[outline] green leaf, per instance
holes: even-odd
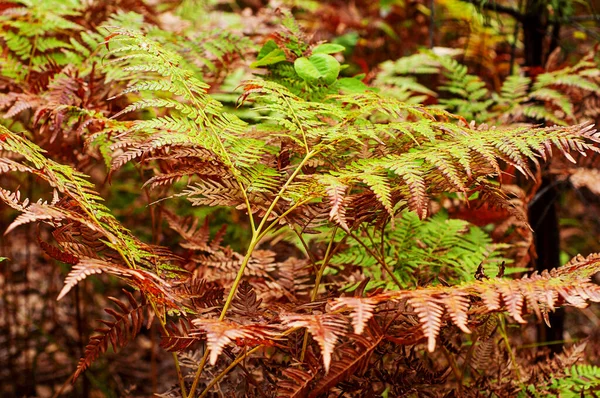
[[[249,66],[252,68],[256,68],[269,65],[275,64],[286,60],[285,54],[282,49],[276,48],[260,59],[258,59]]]
[[[265,57],[274,50],[279,49],[278,45],[276,44],[274,40],[268,40],[263,46],[259,52],[256,59],[257,61],[262,59]]]
[[[315,54],[310,57],[311,58],[301,57],[295,60],[294,67],[296,73],[304,80],[310,82],[321,80],[327,84],[331,84],[336,81],[340,71],[340,64],[335,58],[327,54]]]
[[[345,47],[341,45],[332,43],[323,43],[323,44],[316,46],[312,51],[313,54],[320,54],[318,53],[327,54],[331,54],[345,51]]]
[[[361,93],[365,92],[369,87],[363,83],[359,78],[355,77],[350,78],[346,77],[338,80],[338,85],[341,90],[345,93]]]

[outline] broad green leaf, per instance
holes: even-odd
[[[321,80],[327,84],[331,84],[336,81],[340,71],[340,64],[335,58],[327,54],[315,54],[310,57],[311,58],[301,57],[295,60],[294,67],[296,72],[303,80],[311,82]]]
[[[274,50],[279,49],[277,45],[274,40],[268,40],[263,46],[259,52],[256,59],[257,61],[262,59]]]
[[[367,85],[366,85],[359,79],[355,77],[350,78],[342,78],[338,80],[338,85],[341,90],[346,93],[362,93],[368,89]]]
[[[345,47],[341,45],[332,43],[323,43],[323,44],[316,46],[312,51],[313,54],[320,54],[318,53],[327,54],[331,54],[345,51]]]

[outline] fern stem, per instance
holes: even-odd
[[[500,334],[505,344],[514,369],[517,380],[521,380],[520,372],[518,366],[514,353],[511,347],[508,335],[506,329],[505,319],[503,313],[498,315],[499,322],[499,326]]]
[[[313,151],[309,151],[305,156],[280,190],[267,210],[261,222],[256,231],[256,235],[260,234],[266,223],[270,215],[281,198],[283,194],[287,189],[292,182],[299,173],[308,160],[314,156],[317,153]]]
[[[206,345],[204,353],[194,377],[194,380],[190,389],[189,395],[187,395],[187,398],[193,398],[196,389],[205,365],[208,359],[209,353],[208,347]],[[185,398],[185,394],[183,397]]]
[[[307,141],[306,134],[304,130],[304,128],[300,122],[293,108],[284,94],[281,97],[286,103],[292,115],[302,134],[303,141],[305,148],[307,156],[310,152]]]
[[[251,229],[254,234],[255,230],[255,224],[252,209],[246,192],[245,189],[240,181],[237,181],[240,190],[243,194],[244,199],[246,207],[248,212],[248,216],[250,224]]]
[[[324,271],[328,264],[330,257],[332,247],[335,240],[335,236],[338,228],[338,226],[335,226],[332,232],[330,241],[328,245],[323,259],[322,264],[316,276],[314,289],[311,296],[311,301],[315,301],[317,297],[318,291],[322,277]]]
[[[317,262],[310,250],[307,243],[303,237],[301,232],[297,231],[295,227],[292,228],[292,229],[298,238],[300,242],[306,253],[306,255],[312,265],[313,271],[318,272],[317,263]]]
[[[280,190],[263,217],[258,227],[253,232],[252,238],[242,263],[231,288],[218,320],[223,320],[232,302],[242,278],[246,267],[250,259],[255,248],[264,235],[263,230],[270,215],[286,190],[299,173],[308,160],[317,153],[310,150],[305,156]],[[209,349],[206,349],[194,378],[188,397],[192,398],[208,358]],[[276,223],[282,217],[289,214],[289,209],[275,220]],[[271,229],[275,224],[270,224],[265,231]],[[252,217],[251,212],[249,217]]]
[[[251,206],[245,189],[242,183],[237,178],[239,174],[237,169],[234,166],[230,156],[226,149],[220,136],[210,119],[203,110],[207,104],[199,103],[185,79],[181,79],[180,81],[187,93],[193,105],[195,105],[198,111],[201,115],[218,143],[221,154],[224,158],[226,164],[230,169],[237,183],[244,198],[248,213],[252,230],[254,231],[254,223]],[[165,63],[170,64],[170,61],[163,56],[160,52],[158,55]]]
[[[225,376],[238,364],[248,356],[262,348],[262,345],[258,345],[252,349],[243,353],[237,358],[225,369],[219,374],[212,379],[212,380],[204,390],[199,396],[199,398],[205,397],[213,386],[215,385]],[[204,366],[208,357],[208,350],[206,350],[199,367],[200,374]],[[300,328],[295,327],[287,330],[280,334],[278,338],[286,336],[294,332]],[[193,394],[195,390],[198,380],[194,380],[194,383],[190,391],[190,395],[188,395],[188,398],[193,398]],[[199,380],[199,373],[196,374]]]
[[[273,228],[277,226],[277,224],[289,214],[296,209],[301,206],[307,203],[313,199],[311,196],[310,198],[308,198],[298,202],[292,206],[287,210],[279,216],[266,228],[260,234],[258,238],[259,241],[263,239],[265,235],[269,233]]]
[[[319,288],[323,273],[327,266],[330,258],[331,251],[338,227],[335,226],[332,232],[330,241],[329,242],[324,255],[321,266],[318,271],[316,276],[314,289],[311,295],[311,302],[315,301],[317,297]],[[305,331],[304,335],[302,348],[300,357],[300,361],[303,363],[308,343],[309,334]]]
[[[172,354],[177,375],[179,381],[182,394],[183,398],[187,396],[184,380],[181,370],[177,355],[174,351]],[[149,302],[159,322],[164,333],[168,336],[170,334],[166,327],[166,321],[161,317],[156,305],[153,301],[149,300]]]
[[[204,397],[209,393],[210,389],[214,386],[234,368],[242,361],[248,356],[257,351],[263,346],[259,345],[247,351],[242,353],[225,369],[211,380],[211,381],[207,386],[201,393],[198,398]]]
[[[463,395],[462,376],[457,364],[455,358],[453,358],[447,348],[443,345],[441,345],[443,355],[445,356],[454,374],[457,381],[458,387],[458,396],[462,396]]]
[[[220,315],[218,320],[222,321],[225,317],[228,310],[232,302],[238,287],[239,283],[240,283],[247,265],[248,264],[253,252],[259,241],[258,236],[254,236],[249,246],[246,254],[243,260],[239,270],[234,281]]]

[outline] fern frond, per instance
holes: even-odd
[[[18,218],[9,226],[9,231],[22,223],[37,221],[43,221],[51,223],[68,221],[81,224],[90,230],[103,236],[107,246],[119,253],[119,257],[131,268],[138,266],[155,268],[157,263],[175,259],[172,255],[157,247],[145,245],[131,235],[131,233],[120,224],[107,207],[102,204],[102,199],[98,193],[93,190],[93,184],[86,179],[88,177],[69,166],[62,165],[49,159],[44,156],[44,151],[36,145],[1,126],[0,131],[6,139],[0,142],[0,149],[18,155],[22,157],[21,164],[31,170],[36,176],[45,181],[67,200],[54,204],[49,204],[42,202],[30,204]],[[142,289],[146,280],[155,283],[156,279],[137,275],[135,280],[142,283]]]
[[[170,322],[167,325],[167,334],[161,336],[160,346],[167,351],[172,352],[181,352],[186,350],[196,342],[201,340],[200,337],[190,334],[191,330],[187,318],[181,316],[178,323]]]
[[[362,373],[360,369],[365,369],[373,352],[385,338],[385,334],[376,323],[372,322],[369,336],[357,336],[354,341],[356,349],[347,347],[340,349],[340,358],[333,363],[329,372],[321,379],[316,383],[309,395],[310,398],[316,398],[334,386],[358,373]]]
[[[210,206],[237,206],[244,202],[238,186],[232,181],[228,179],[222,180],[219,182],[206,179],[191,186],[190,186],[179,195],[182,196],[186,196],[191,203],[195,206],[207,205]]]
[[[325,371],[328,372],[331,364],[333,351],[339,337],[345,334],[346,325],[343,319],[337,316],[328,314],[316,315],[309,315],[291,314],[281,316],[283,323],[289,327],[306,328],[307,330],[319,345],[321,349]]]
[[[436,339],[441,327],[444,314],[448,314],[453,323],[467,333],[468,315],[472,313],[481,314],[491,313],[505,310],[519,322],[524,322],[524,299],[528,302],[527,311],[538,311],[542,315],[562,305],[585,307],[588,301],[600,302],[600,287],[589,281],[590,277],[600,270],[600,255],[596,254],[585,258],[578,256],[565,266],[540,274],[535,273],[517,280],[491,279],[471,282],[449,287],[442,286],[385,293],[369,297],[372,301],[381,303],[391,299],[406,300],[414,309],[419,318],[424,333],[428,341],[428,348],[431,352],[435,349]]]
[[[377,302],[378,301],[367,298],[355,297],[342,297],[334,300],[334,303],[331,308],[332,311],[336,311],[346,307],[351,309],[351,318],[354,331],[358,335],[362,334],[367,323],[374,316],[374,312]]]
[[[208,349],[210,350],[209,363],[214,366],[218,358],[225,346],[237,339],[264,340],[268,339],[272,333],[272,329],[264,325],[258,324],[242,325],[234,322],[211,319],[205,319],[199,318],[191,321],[198,329],[206,334]],[[195,331],[192,335],[197,335],[200,331]]]
[[[109,341],[115,353],[118,349],[123,347],[137,335],[141,329],[143,323],[144,313],[147,303],[143,297],[141,302],[136,301],[133,295],[129,291],[124,291],[128,301],[127,304],[113,297],[108,297],[119,309],[115,309],[108,308],[104,310],[115,319],[109,321],[101,320],[105,327],[95,329],[96,334],[90,338],[90,341],[86,347],[84,356],[80,359],[72,380],[75,380],[103,353],[107,351]]]
[[[175,100],[151,100],[132,105],[125,111],[131,111],[149,106],[172,108],[180,113],[165,117],[160,117],[146,121],[136,121],[130,133],[154,131],[176,131],[188,137],[188,142],[193,143],[214,153],[233,175],[238,175],[238,167],[250,167],[260,156],[263,145],[262,141],[243,137],[247,124],[233,115],[223,112],[222,104],[207,94],[207,85],[196,78],[190,70],[185,69],[183,59],[178,53],[169,49],[161,43],[135,30],[117,29],[108,37],[107,44],[114,46],[110,53],[114,63],[121,66],[132,75],[141,77],[144,82],[132,86],[128,91],[156,91],[181,97],[186,102],[179,106]],[[158,148],[160,143],[154,142],[154,148]],[[253,148],[252,153],[247,153],[247,148]]]
[[[315,375],[300,369],[292,368],[288,368],[283,371],[284,379],[280,379],[277,384],[278,385],[277,392],[278,397],[285,398],[301,398],[307,396],[309,385],[314,380]]]
[[[264,312],[261,308],[262,299],[257,299],[257,295],[252,286],[247,281],[243,281],[239,287],[235,298],[232,302],[233,312],[239,315],[254,318],[258,317]]]
[[[427,346],[429,351],[431,352],[435,351],[436,339],[441,327],[443,308],[432,296],[426,292],[420,291],[415,291],[410,296],[408,302],[414,309],[419,318],[424,333],[428,341]]]
[[[57,301],[64,297],[68,292],[80,282],[91,275],[105,273],[120,276],[127,276],[129,270],[107,261],[91,258],[81,258],[72,268],[65,280],[65,284],[63,288],[60,292],[57,298]]]

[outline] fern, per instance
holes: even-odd
[[[525,361],[513,352],[505,314],[520,325],[535,317],[548,322],[548,314],[563,306],[583,307],[600,299],[600,289],[590,279],[600,269],[598,255],[576,258],[562,268],[513,279],[503,277],[506,262],[524,270],[533,238],[526,216],[532,193],[515,185],[517,171],[537,184],[538,175],[553,151],[572,161],[598,150],[599,134],[590,123],[573,124],[582,113],[573,97],[598,91],[596,64],[590,55],[577,64],[527,78],[517,75],[492,84],[438,48],[381,65],[382,71],[351,77],[343,62],[352,59],[352,46],[312,41],[290,13],[284,9],[247,14],[236,28],[215,17],[209,6],[195,1],[149,6],[141,2],[118,3],[125,12],[109,15],[113,6],[72,0],[66,3],[18,1],[2,7],[2,74],[8,90],[0,98],[7,125],[21,135],[0,126],[0,200],[11,209],[7,234],[30,222],[39,225],[38,244],[48,257],[64,263],[66,278],[58,300],[92,275],[110,276],[140,292],[140,301],[126,291],[127,303],[110,297],[116,307],[91,339],[76,369],[75,379],[112,346],[117,351],[139,334],[144,317],[161,328],[161,347],[172,354],[179,384],[164,395],[207,396],[217,385],[223,395],[319,396],[328,393],[368,396],[443,395],[476,396],[482,389],[512,395],[533,383],[541,393],[566,394],[567,388],[596,389],[596,370],[565,361],[565,371],[529,365],[530,378],[519,376]],[[484,42],[501,27],[494,21],[485,23],[474,14],[469,22],[477,32],[465,46],[464,59],[470,62],[490,46]],[[206,15],[170,31],[158,27],[157,9]],[[515,123],[527,118],[564,125],[549,128]],[[413,75],[441,75],[435,90]],[[23,175],[31,175],[36,182],[24,199]],[[458,17],[455,0],[442,6]],[[103,12],[91,22],[85,17],[99,8]],[[163,13],[161,26],[172,24]],[[490,66],[488,53],[479,64]],[[96,165],[103,160],[108,176]],[[133,224],[131,232],[118,220]],[[264,18],[275,14],[278,23]]]
[[[124,346],[139,333],[143,324],[144,315],[143,314],[147,304],[144,300],[138,303],[130,292],[124,291],[127,297],[129,305],[115,298],[109,298],[113,303],[117,305],[118,310],[108,308],[104,310],[115,319],[114,320],[101,322],[106,326],[94,330],[98,333],[91,337],[89,342],[85,349],[85,354],[80,360],[73,378],[74,380],[92,364],[98,357],[102,353],[107,352],[109,341],[115,352]]]

